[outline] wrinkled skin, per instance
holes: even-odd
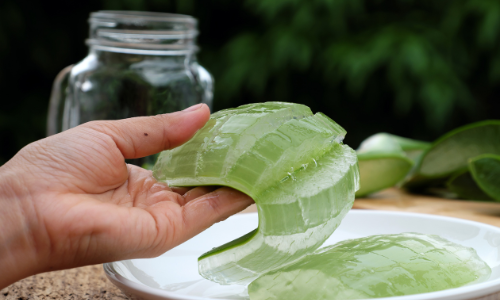
[[[0,273],[0,289],[22,278],[36,273],[124,259],[152,257],[157,256],[192,237],[212,225],[245,208],[253,202],[249,197],[237,191],[227,188],[198,187],[193,189],[171,189],[153,178],[150,171],[125,163],[124,159],[142,157],[178,146],[190,139],[208,120],[210,112],[206,105],[197,105],[185,111],[151,117],[142,117],[116,121],[102,121],[90,122],[26,146],[9,161],[0,168]]]

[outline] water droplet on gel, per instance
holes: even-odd
[[[313,157],[313,160],[315,164],[316,168],[318,165],[315,159]]]

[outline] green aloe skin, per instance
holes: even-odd
[[[318,113],[313,115],[308,107],[290,103],[268,102],[247,105],[214,113],[208,122],[189,142],[175,149],[161,153],[152,173],[158,180],[167,182],[171,186],[223,185],[237,189],[251,196],[257,204],[259,219],[258,228],[234,241],[214,249],[199,258],[199,272],[204,278],[223,284],[246,284],[268,271],[291,263],[320,247],[338,226],[353,204],[354,194],[359,185],[359,177],[356,153],[342,142],[346,131],[325,115]]]
[[[487,279],[491,273],[491,269],[479,258],[475,250],[451,242],[437,236],[414,233],[404,233],[389,235],[379,235],[344,241],[332,246],[322,248],[290,265],[263,275],[249,285],[248,289],[251,300],[291,299],[340,300],[375,298],[408,295],[437,291],[457,287]]]
[[[469,166],[472,175],[475,181],[478,185],[488,196],[497,201],[500,201],[500,155],[484,154],[469,160]]]
[[[487,154],[500,155],[500,120],[488,120],[467,125],[456,129],[446,134],[434,142],[429,149],[424,152],[415,167],[410,173],[404,185],[408,189],[417,191],[431,186],[441,186],[451,177],[463,172],[463,170],[468,168],[470,159],[480,155]]]
[[[395,185],[403,180],[421,154],[430,146],[430,143],[413,140],[385,133],[378,133],[366,139],[362,143],[357,151],[360,173],[360,188],[356,193],[356,197],[362,197]]]
[[[484,192],[477,184],[468,168],[463,171],[458,172],[447,181],[446,185],[449,190],[456,195],[461,198],[474,200],[481,201],[490,201],[495,200]]]

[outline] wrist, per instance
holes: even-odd
[[[19,170],[15,171],[15,168],[10,168],[9,162],[0,167],[0,258],[0,289],[37,272],[40,265],[37,253],[36,241],[34,231],[37,225],[30,221],[35,219],[33,205],[29,205],[30,197],[27,187],[22,181]]]

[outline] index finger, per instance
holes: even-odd
[[[188,141],[208,120],[210,116],[210,110],[206,104],[198,104],[183,111],[147,117],[137,117],[128,119],[113,121],[93,121],[84,125],[109,136],[114,140],[117,147],[126,159],[130,159],[143,157],[157,153],[165,150],[174,148]]]

